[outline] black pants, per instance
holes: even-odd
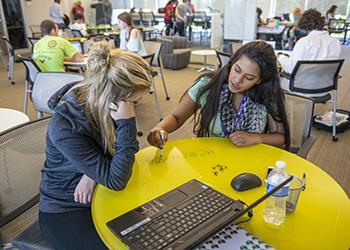
[[[93,224],[91,212],[90,208],[76,211],[61,213],[44,213],[39,211],[39,220],[40,228],[41,232],[46,240],[50,243],[50,245],[56,249],[92,249],[101,250],[107,249],[98,235]]]
[[[173,28],[173,21],[171,20],[164,20],[165,24],[166,24],[166,28],[165,32],[166,36],[169,36],[170,34],[170,30],[174,29]]]

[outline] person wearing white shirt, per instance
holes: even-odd
[[[62,16],[62,10],[60,4],[61,0],[54,0],[54,4],[51,5],[49,9],[49,15],[52,20],[56,23],[59,29],[64,29],[65,27],[65,25]]]
[[[292,52],[290,57],[283,55],[279,55],[278,60],[282,67],[284,72],[290,73],[293,71],[294,67],[298,61],[303,60],[324,60],[339,59],[341,52],[341,45],[339,41],[335,38],[330,36],[327,31],[322,31],[324,23],[324,19],[321,15],[321,13],[314,9],[308,9],[303,15],[299,21],[298,27],[308,33],[308,35],[298,40]],[[283,89],[290,92],[289,85],[289,80],[285,78],[281,77],[281,84]],[[302,94],[308,96],[321,96],[326,93],[322,93],[320,94]]]
[[[132,22],[133,24],[132,18],[130,14],[126,12],[124,12],[119,15],[118,16],[118,26],[121,31],[120,36],[120,48],[126,50],[134,52],[141,56],[143,56],[147,55],[143,42],[140,32],[135,28],[134,28]]]
[[[77,15],[74,16],[74,23],[71,24],[70,27],[71,30],[79,30],[81,34],[85,37],[89,36],[88,35],[87,31],[86,30],[86,24],[82,22],[82,16],[81,16],[77,14]]]

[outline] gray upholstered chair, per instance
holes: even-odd
[[[25,123],[0,133],[0,228],[12,222],[20,215],[27,211],[37,203],[39,199],[39,187],[42,168],[45,160],[46,134],[50,116],[36,121]],[[46,242],[41,234],[37,219],[33,224],[29,225],[26,229],[12,240],[12,244],[6,244],[6,248],[12,249],[12,246],[20,250],[37,249],[43,250],[52,249],[50,245]],[[0,242],[0,249],[4,244],[10,241],[6,242]]]
[[[313,116],[314,105],[314,101],[312,99],[305,97],[285,92],[285,107],[288,121],[290,129],[290,136],[291,140],[290,151],[304,158],[306,158],[309,151],[316,140],[316,137],[310,135]]]
[[[35,110],[38,112],[38,116],[39,118],[43,116],[43,113],[48,113],[52,114],[53,112],[48,106],[47,102],[54,93],[65,86],[71,83],[83,81],[84,80],[84,76],[78,74],[59,72],[39,72],[36,76],[32,91],[32,99]]]
[[[190,43],[186,38],[182,37],[165,36],[165,37],[158,38],[157,41],[162,42],[161,56],[163,63],[164,67],[177,70],[185,67],[190,63],[191,51],[190,47]]]

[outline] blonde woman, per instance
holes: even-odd
[[[100,42],[94,44],[90,47],[85,81],[74,86],[67,86],[54,95],[49,102],[50,106],[55,112],[49,125],[47,134],[46,159],[42,172],[40,191],[39,221],[42,234],[55,249],[106,249],[97,234],[92,221],[90,206],[92,194],[96,182],[114,190],[121,190],[125,188],[131,175],[134,159],[134,155],[139,149],[136,134],[134,103],[149,91],[151,79],[148,65],[136,54],[121,50],[112,50],[107,43]]]

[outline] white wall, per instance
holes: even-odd
[[[32,0],[29,2],[25,0],[21,0],[24,18],[26,25],[27,35],[31,37],[31,33],[29,29],[29,25],[38,25],[44,20],[49,18],[49,7],[55,2],[52,0]],[[62,0],[61,5],[63,9],[63,12],[69,16],[71,16],[70,12],[73,6],[75,0]],[[91,0],[81,0],[83,6],[85,10],[85,17],[88,22],[92,18],[90,15],[90,9]]]

